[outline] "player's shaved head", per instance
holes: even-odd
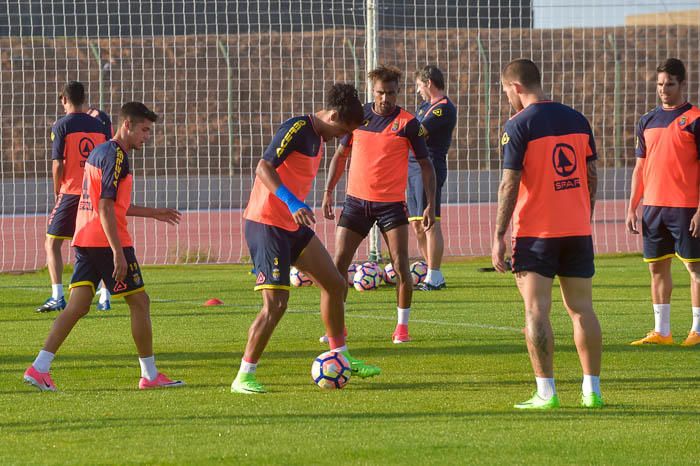
[[[360,125],[364,119],[364,113],[362,104],[359,98],[358,93],[354,86],[344,83],[335,83],[326,91],[326,108],[330,110],[334,110],[338,112],[339,119],[344,122],[355,125]]]
[[[374,84],[376,81],[385,82],[394,82],[400,85],[400,80],[402,75],[401,71],[397,67],[385,65],[381,65],[368,73],[369,78]]]
[[[507,64],[502,73],[502,80],[505,82],[518,82],[524,87],[528,89],[536,89],[541,87],[541,74],[535,63],[528,59],[516,59]]]
[[[663,72],[675,77],[679,83],[686,80],[686,69],[684,63],[680,60],[676,58],[668,58],[663,64],[659,65],[656,70],[658,74]]]
[[[77,107],[82,106],[85,100],[85,90],[83,84],[77,81],[68,81],[64,86],[59,96],[61,98],[65,98],[72,104]]]
[[[152,122],[156,122],[158,119],[158,115],[149,109],[141,102],[128,102],[121,107],[120,116],[123,120],[127,119],[135,123],[138,123],[147,119]]]

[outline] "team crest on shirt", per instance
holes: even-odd
[[[418,136],[421,137],[425,136],[426,132],[425,127],[422,125],[420,125],[419,128]]]
[[[398,120],[394,120],[393,125],[392,123],[391,131],[395,132],[396,131],[398,130],[399,126],[399,122]]]
[[[441,117],[443,113],[441,108],[439,108],[432,111],[433,115],[435,115],[437,117]]]
[[[510,138],[507,132],[504,131],[504,132],[501,138],[501,145],[505,145],[509,143],[510,139]]]
[[[681,127],[685,126],[686,122],[687,122],[687,118],[686,116],[682,116],[679,121],[679,126]]]
[[[256,285],[260,285],[264,283],[266,281],[266,277],[263,272],[259,272],[256,279]]]

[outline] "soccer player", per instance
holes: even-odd
[[[600,326],[592,304],[592,277],[594,273],[594,258],[591,231],[591,220],[597,188],[596,149],[590,125],[584,116],[570,107],[547,99],[542,89],[540,71],[531,60],[519,59],[508,64],[502,72],[501,81],[509,102],[517,113],[507,121],[501,140],[503,155],[503,178],[499,189],[497,218],[492,251],[492,263],[497,272],[505,272],[505,235],[513,215],[513,233],[512,269],[525,306],[527,347],[536,378],[537,390],[532,398],[513,407],[520,409],[552,409],[560,406],[555,386],[553,370],[554,340],[550,321],[551,297],[554,276],[558,275],[564,304],[573,323],[574,339],[583,373],[581,405],[588,408],[603,407],[599,380],[602,346]]]
[[[82,184],[85,161],[94,148],[112,137],[111,121],[109,116],[97,109],[91,108],[84,112],[85,91],[82,82],[70,81],[64,87],[59,97],[66,115],[58,120],[51,129],[52,151],[52,174],[56,199],[55,206],[49,217],[45,245],[47,257],[47,265],[52,285],[52,294],[36,312],[60,311],[66,307],[62,282],[63,262],[61,250],[63,241],[72,239],[75,231],[75,224]],[[106,288],[102,287],[97,310],[110,310],[109,294]]]
[[[419,248],[428,265],[428,272],[424,281],[418,284],[417,289],[425,291],[440,290],[446,286],[444,278],[440,270],[444,249],[444,240],[440,225],[441,213],[441,194],[447,175],[447,166],[446,159],[456,122],[456,108],[444,92],[445,84],[442,72],[436,66],[426,66],[415,73],[416,91],[424,101],[417,110],[417,118],[421,124],[425,135],[428,153],[436,174],[435,205],[435,225],[427,231],[423,228],[422,219],[427,200],[424,193],[421,169],[412,152],[409,158],[408,193],[408,203],[409,219],[417,237]]]
[[[238,373],[231,386],[231,392],[247,394],[265,393],[266,389],[257,379],[255,374],[258,362],[274,330],[286,311],[290,286],[290,269],[292,265],[310,276],[321,290],[321,316],[330,339],[330,350],[342,353],[351,364],[352,373],[363,378],[379,375],[380,369],[350,357],[344,335],[344,295],[346,280],[335,267],[329,254],[311,228],[315,221],[313,211],[303,201],[309,192],[323,157],[324,142],[351,132],[363,121],[362,106],[352,85],[336,83],[327,90],[325,108],[311,115],[298,116],[285,121],[278,130],[257,165],[255,181],[245,213],[245,235],[257,276],[255,290],[262,291],[263,307],[249,329],[248,339]]]
[[[654,330],[641,339],[634,341],[631,345],[644,345],[648,344],[667,345],[674,344],[670,327],[670,305],[673,286],[671,272],[672,256],[677,256],[684,264],[690,275],[692,324],[688,337],[682,342],[681,346],[694,346],[700,344],[700,110],[686,101],[687,82],[685,65],[679,60],[671,57],[657,68],[657,92],[662,104],[641,117],[636,130],[636,162],[632,178],[631,192],[626,222],[628,230],[634,234],[639,234],[637,208],[643,197],[642,229],[644,261],[648,263],[651,276],[651,292],[655,324]]]
[[[115,297],[124,297],[130,309],[132,335],[138,352],[141,369],[140,389],[176,387],[185,384],[180,381],[174,381],[157,371],[153,354],[149,298],[144,289],[144,283],[127,227],[126,215],[154,218],[174,225],[179,223],[181,214],[175,209],[142,207],[131,204],[132,178],[128,153],[133,150],[140,150],[150,136],[153,123],[159,118],[141,102],[130,102],[123,105],[120,113],[121,125],[114,138],[96,147],[90,154],[86,161],[73,243],[76,261],[70,286],[71,294],[65,310],[56,318],[42,349],[31,366],[24,372],[24,381],[44,391],[57,391],[49,372],[55,354],[80,318],[87,314],[98,283],[102,280]]]
[[[377,223],[388,246],[393,266],[397,274],[397,307],[398,321],[391,340],[396,344],[410,341],[408,328],[413,286],[409,268],[408,241],[408,220],[405,194],[408,175],[408,161],[409,151],[413,151],[421,171],[426,199],[422,220],[424,229],[429,230],[434,223],[435,172],[429,159],[422,128],[417,119],[396,104],[401,73],[396,67],[380,66],[369,73],[373,88],[374,101],[364,105],[364,122],[352,134],[343,138],[331,162],[323,203],[324,216],[328,219],[335,219],[333,190],[344,173],[348,156],[350,160],[346,199],[336,230],[335,264],[342,275],[346,276],[348,268],[357,249],[374,224]]]

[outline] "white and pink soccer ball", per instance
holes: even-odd
[[[312,364],[311,373],[313,381],[322,389],[342,389],[347,383],[351,376],[351,368],[347,359],[340,352],[335,352],[327,351],[316,357]]]
[[[418,261],[411,264],[410,269],[411,276],[412,280],[414,286],[424,281],[427,275],[428,270],[427,265],[424,261]]]
[[[383,277],[384,281],[388,284],[395,285],[397,281],[398,276],[391,263],[387,263],[385,267],[384,266]]]
[[[295,267],[292,266],[290,269],[290,284],[295,287],[299,287],[312,286],[313,282],[310,277]]]
[[[376,289],[380,282],[380,277],[376,267],[361,265],[356,268],[356,271],[353,280],[353,285],[356,290],[361,291],[368,291]]]
[[[375,270],[377,274],[378,278],[379,281],[378,281],[377,285],[380,285],[383,280],[383,272],[382,268],[378,263],[370,261],[367,261],[362,264],[363,267],[367,267]]]

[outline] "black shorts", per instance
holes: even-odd
[[[692,262],[700,260],[700,238],[692,238],[689,229],[691,220],[697,209],[693,208],[661,207],[655,206],[644,206],[642,222],[643,244],[644,259],[647,263],[666,259],[675,255],[685,262]]]
[[[59,239],[72,239],[75,231],[76,220],[80,195],[62,194],[58,195],[55,206],[48,219],[47,236]]]
[[[421,221],[427,204],[427,199],[425,195],[421,171],[409,173],[407,195],[407,201],[409,216],[409,221]],[[435,214],[436,220],[440,220],[441,214],[441,205],[442,189],[445,183],[447,175],[447,168],[445,160],[432,160],[435,170],[436,175]]]
[[[367,201],[347,195],[338,224],[338,225],[349,229],[365,237],[376,222],[382,232],[386,232],[402,225],[408,225],[408,215],[406,203],[402,201],[396,202],[381,202]]]
[[[306,226],[301,226],[295,231],[290,231],[274,226],[246,220],[245,225],[245,238],[249,248],[255,271],[257,275],[255,290],[270,289],[290,290],[290,269],[315,235],[314,231]]]
[[[574,237],[551,238],[521,237],[513,239],[512,272],[531,271],[552,279],[555,275],[565,277],[590,278],[595,274],[593,244],[591,236],[572,236]]]
[[[83,247],[75,246],[75,265],[70,284],[70,289],[81,286],[91,286],[94,293],[100,281],[104,281],[105,288],[109,290],[112,297],[122,297],[144,291],[144,284],[140,268],[133,247],[122,248],[127,262],[127,273],[123,281],[116,282],[112,276],[114,269],[114,257],[110,247]]]

